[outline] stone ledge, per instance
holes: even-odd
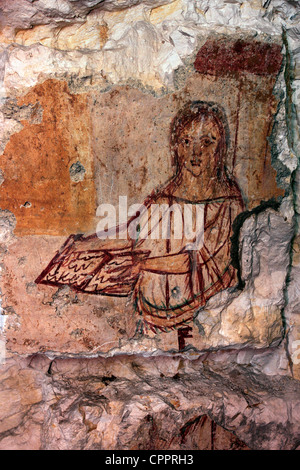
[[[200,427],[213,426],[219,438],[218,445],[265,450],[293,450],[299,445],[300,427],[300,383],[288,377],[268,377],[263,374],[255,374],[251,368],[231,364],[226,367],[199,361],[184,361],[177,358],[145,358],[133,356],[104,359],[57,359],[51,361],[41,354],[28,358],[10,358],[1,367],[1,393],[5,393],[5,387],[9,385],[14,394],[7,395],[6,406],[1,411],[0,448],[11,449],[103,449],[107,450],[166,449],[202,448],[208,446],[205,435],[199,431]],[[19,401],[17,395],[22,381],[22,389],[31,390],[27,401]],[[189,438],[181,436],[188,427]],[[227,435],[224,429],[231,433]]]

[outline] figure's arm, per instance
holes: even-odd
[[[176,254],[167,254],[163,256],[149,257],[150,252],[144,251],[138,251],[140,252],[133,251],[132,254],[127,253],[128,257],[127,259],[120,263],[120,257],[118,257],[118,263],[114,258],[106,264],[105,269],[106,275],[110,276],[110,280],[118,280],[118,282],[130,278],[137,278],[137,277],[141,271],[145,271],[160,274],[185,274],[190,272],[191,268],[191,263],[190,252],[183,252]]]
[[[242,210],[241,201],[237,200],[230,204],[219,207],[219,205],[211,208],[211,220],[208,219],[205,229],[206,241],[202,248],[197,251],[199,258],[199,263],[206,266],[213,266],[215,270],[215,263],[214,259],[223,248],[222,255],[224,250],[228,249],[228,245],[230,240],[231,230],[231,224],[235,217]],[[162,256],[152,257],[137,262],[141,271],[146,271],[161,274],[185,274],[191,272],[191,268],[193,263],[193,250],[183,250],[176,254],[166,254]],[[218,230],[214,230],[216,227]]]
[[[139,263],[140,270],[145,271],[161,274],[184,274],[190,272],[191,267],[190,256],[189,252],[183,252],[176,254],[167,254],[163,256],[154,257],[148,258],[144,260]]]

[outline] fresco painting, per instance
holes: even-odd
[[[179,349],[184,345],[183,339],[186,328],[193,319],[194,312],[212,296],[221,290],[236,284],[236,270],[231,266],[230,249],[230,238],[232,234],[232,223],[244,207],[242,197],[237,184],[226,172],[225,164],[227,151],[226,120],[215,104],[202,102],[191,102],[186,105],[172,121],[170,133],[170,149],[176,171],[172,179],[162,188],[156,188],[143,205],[148,209],[139,219],[140,230],[136,239],[118,240],[120,244],[108,238],[105,242],[100,233],[85,237],[81,235],[71,235],[62,248],[35,282],[58,286],[69,285],[76,290],[93,294],[110,295],[130,295],[134,305],[141,317],[137,326],[145,335],[149,330],[156,333],[173,329],[178,329]],[[170,217],[169,237],[159,240],[152,240],[151,229],[157,229],[157,223],[161,225],[163,214],[159,214],[156,225],[152,223],[151,218],[155,218],[155,212],[150,211],[152,204],[165,206],[169,209],[176,204],[183,209],[179,212],[184,216],[184,204],[198,204],[203,206],[204,216],[204,240],[201,249],[195,246],[202,227],[197,227],[194,239],[188,240],[183,236],[177,240],[173,238],[175,217]],[[124,229],[118,227],[116,233]]]
[[[193,70],[187,74],[177,92],[168,93],[159,97],[129,85],[116,87],[104,93],[92,92],[73,95],[67,86],[51,80],[22,100],[45,109],[41,123],[26,122],[23,130],[12,139],[6,150],[6,183],[8,193],[10,186],[9,171],[12,154],[17,162],[23,140],[30,168],[34,166],[38,154],[43,151],[52,165],[38,172],[40,192],[36,187],[34,171],[30,173],[32,181],[26,181],[26,198],[30,203],[30,210],[17,209],[25,191],[21,179],[13,208],[9,197],[6,207],[17,211],[16,241],[10,253],[12,267],[26,245],[35,246],[39,254],[30,272],[36,275],[25,281],[29,295],[35,295],[34,303],[42,299],[51,325],[53,299],[67,288],[80,300],[65,306],[68,315],[60,314],[59,318],[66,322],[66,340],[71,350],[101,350],[107,325],[118,325],[117,331],[112,331],[110,344],[116,347],[117,343],[147,338],[158,340],[162,350],[183,351],[190,346],[202,350],[203,334],[195,324],[197,314],[211,298],[223,291],[240,289],[238,267],[232,258],[232,239],[237,216],[257,206],[262,200],[279,199],[285,191],[276,184],[276,171],[271,164],[270,139],[276,104],[273,88],[282,63],[279,46],[257,42],[208,40],[202,46],[193,63]],[[136,209],[123,223],[110,226],[108,230],[98,230],[96,211],[101,204],[115,205],[119,196],[128,196],[129,203],[135,203]],[[41,149],[39,135],[54,132],[60,146],[52,142],[50,159],[47,149]],[[92,312],[102,310],[108,312],[88,328]],[[52,86],[64,106],[46,99]],[[48,114],[54,106],[61,121],[54,125]],[[74,331],[85,331],[84,341],[75,344]],[[68,182],[73,168],[83,169],[81,176]],[[7,288],[18,280],[19,273],[13,268]],[[31,314],[25,300],[24,328]],[[51,206],[50,185],[54,188],[55,207]],[[12,340],[18,345],[18,332],[14,330]],[[59,172],[60,185],[53,184]],[[62,151],[55,154],[56,147]]]

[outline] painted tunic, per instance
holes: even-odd
[[[150,237],[138,240],[136,250],[144,249],[149,251],[149,257],[145,262],[134,290],[135,304],[138,310],[142,314],[144,330],[161,331],[182,327],[192,320],[195,310],[204,305],[211,296],[224,289],[237,284],[236,271],[231,265],[231,248],[232,222],[242,210],[243,204],[240,196],[231,196],[208,201],[203,201],[195,204],[172,197],[157,199],[157,204],[165,204],[171,207],[175,205],[180,206],[182,216],[187,205],[191,207],[196,205],[202,209],[203,218],[194,233],[192,238],[187,238],[184,232],[184,223],[182,237],[174,238],[176,218],[174,212],[170,213],[170,238],[152,241]]]

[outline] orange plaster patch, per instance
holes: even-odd
[[[90,117],[85,94],[72,95],[69,91],[66,82],[50,79],[36,86],[25,96],[18,100],[18,106],[25,106],[31,104],[35,107],[40,106],[42,110],[42,121],[34,124],[32,119],[28,121],[22,121],[23,129],[12,136],[1,159],[1,167],[4,177],[4,181],[1,187],[0,207],[13,212],[17,219],[16,234],[21,235],[43,234],[54,235],[67,235],[71,233],[88,231],[94,228],[94,220],[96,209],[93,164],[90,146]],[[70,166],[78,161],[85,171],[82,181],[74,182],[70,176]]]

